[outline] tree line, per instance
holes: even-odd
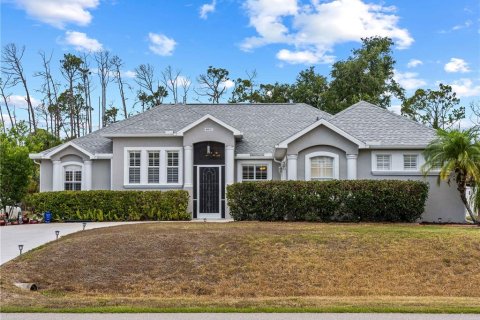
[[[89,54],[77,55],[67,52],[56,66],[52,63],[52,53],[39,52],[41,67],[32,75],[41,79],[41,86],[32,91],[42,96],[39,105],[34,105],[28,76],[23,68],[24,45],[20,47],[13,43],[5,45],[2,50],[2,64],[0,82],[2,128],[5,133],[7,119],[14,129],[18,124],[15,108],[9,101],[9,90],[15,87],[23,90],[26,102],[28,115],[27,125],[29,132],[35,133],[41,127],[54,137],[68,140],[90,133],[94,130],[93,115],[97,101],[91,94],[96,88],[94,83],[98,83],[100,93],[98,99],[100,118],[99,128],[127,118],[136,112],[142,112],[154,107],[161,107],[167,97],[170,103],[186,103],[190,100],[199,101],[207,99],[211,103],[282,103],[293,102],[306,103],[324,111],[334,114],[361,100],[367,101],[384,108],[391,106],[392,99],[396,98],[402,102],[401,113],[405,116],[435,128],[446,129],[458,123],[465,115],[465,107],[459,105],[460,101],[449,85],[440,84],[438,89],[418,89],[410,98],[394,77],[395,60],[392,53],[393,41],[384,37],[363,38],[361,47],[354,49],[347,59],[334,62],[329,77],[317,73],[313,66],[299,72],[293,83],[258,83],[256,70],[247,71],[243,77],[232,77],[228,69],[211,66],[197,77],[195,86],[189,77],[181,76],[181,71],[168,66],[158,74],[154,66],[148,63],[141,64],[134,69],[135,88],[128,82],[123,71],[124,63],[120,57],[105,50]],[[117,90],[120,101],[107,105],[107,90]],[[61,79],[55,79],[51,68],[59,68]],[[479,104],[471,106],[475,114],[480,114]],[[127,92],[135,92],[134,101],[129,101]],[[234,85],[229,91],[228,83]],[[116,84],[113,89],[109,83]]]

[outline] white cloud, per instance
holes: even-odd
[[[396,104],[394,105],[390,105],[392,106],[388,109],[391,111],[397,114],[401,114],[401,106],[400,104]]]
[[[472,21],[470,20],[465,21],[463,24],[458,25],[454,25],[456,26],[452,27],[452,31],[455,31],[460,30],[465,28],[469,28],[472,24]]]
[[[27,109],[28,105],[26,100],[26,96],[16,95],[12,95],[6,100],[8,100],[8,104],[17,108],[22,109]],[[34,107],[38,106],[41,102],[35,98],[31,96],[30,95],[30,99],[33,106]]]
[[[398,27],[399,17],[394,14],[395,7],[378,5],[365,3],[361,0],[338,0],[326,2],[312,1],[311,5],[299,5],[296,0],[248,0],[244,6],[249,17],[250,26],[254,27],[258,35],[247,38],[241,44],[241,50],[250,51],[261,46],[271,44],[281,44],[295,47],[295,51],[281,49],[276,56],[292,63],[300,63],[303,59],[304,63],[330,62],[333,57],[323,58],[338,44],[353,41],[359,42],[361,38],[373,36],[387,36],[392,38],[400,49],[409,47],[414,41],[407,29]]]
[[[1,114],[1,115],[5,123],[5,127],[8,128],[10,128],[12,125],[11,120],[10,122],[10,118],[8,114],[9,113],[5,113]],[[15,122],[16,120],[16,119],[12,114],[12,121]]]
[[[129,70],[125,71],[124,71],[122,75],[126,78],[135,78],[136,74],[135,71]]]
[[[405,72],[403,73],[396,70],[395,69],[393,79],[397,82],[404,88],[407,90],[413,90],[426,85],[427,84],[425,80],[418,78],[418,73],[412,72]]]
[[[421,60],[417,59],[412,59],[407,63],[407,67],[410,68],[414,68],[418,66],[423,64],[423,62]]]
[[[150,42],[149,49],[154,53],[161,56],[168,56],[172,55],[176,45],[177,44],[175,40],[164,35],[163,34],[149,33],[148,36]]]
[[[17,5],[24,10],[25,10],[28,15],[35,19],[58,28],[63,28],[66,24],[71,23],[83,26],[87,25],[92,21],[92,16],[89,10],[95,9],[99,4],[100,0],[14,0]]]
[[[179,75],[176,80],[177,85],[180,86],[187,86],[191,84],[191,80],[184,76],[180,75]]]
[[[205,19],[209,18],[208,17],[208,14],[211,13],[215,12],[216,6],[216,0],[213,0],[212,3],[207,3],[202,5],[200,9],[200,18]]]
[[[461,98],[464,97],[476,97],[480,96],[480,84],[475,85],[472,80],[467,78],[463,78],[455,81],[449,85],[451,86],[453,91],[457,93],[457,96]]]
[[[225,81],[220,84],[221,88],[223,87],[227,89],[227,90],[235,86],[235,83],[231,80],[227,80]]]
[[[459,72],[461,73],[465,73],[470,71],[469,67],[467,62],[462,59],[458,58],[451,58],[449,62],[445,64],[444,69],[446,72],[453,73]]]
[[[66,31],[64,40],[66,44],[74,46],[77,51],[96,52],[103,50],[103,45],[97,40],[89,37],[84,33],[75,31]]]

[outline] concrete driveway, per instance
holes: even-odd
[[[19,250],[18,245],[23,244],[23,253],[56,239],[55,231],[60,230],[59,237],[76,232],[82,231],[83,227],[82,223],[43,223],[41,224],[12,225],[0,227],[0,264],[3,264],[8,261],[13,259],[19,255]],[[98,228],[116,226],[126,224],[144,223],[142,222],[89,222],[86,226],[86,230]]]

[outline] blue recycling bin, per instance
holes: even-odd
[[[50,211],[46,211],[45,213],[44,211],[44,222],[46,223],[50,223],[52,218],[52,213]]]

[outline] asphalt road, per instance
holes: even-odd
[[[23,253],[56,239],[55,231],[60,231],[59,235],[60,237],[65,235],[80,231],[83,229],[82,223],[44,223],[40,224],[11,225],[0,227],[0,264],[3,264],[8,261],[13,259],[19,255],[19,250],[18,245],[23,244]],[[138,222],[89,222],[86,226],[86,230],[105,227],[115,226],[125,224],[140,223]]]
[[[162,313],[152,314],[145,313],[141,314],[1,314],[0,319],[5,320],[87,320],[161,320],[253,320],[292,320],[296,319],[303,320],[397,320],[476,320],[480,319],[480,315],[470,315],[456,314],[452,315],[442,314],[396,314],[392,313],[382,314],[377,313],[373,314],[366,313],[352,314],[342,313],[338,314],[328,313],[318,314],[306,313],[249,313],[245,314],[235,313],[230,313],[226,314],[220,313],[169,313],[171,314]]]

